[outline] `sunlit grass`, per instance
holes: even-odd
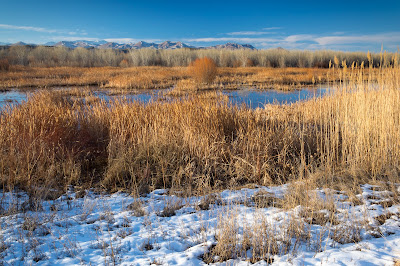
[[[34,90],[38,88],[46,88],[51,89],[55,87],[88,86],[94,86],[101,89],[117,89],[121,92],[144,89],[164,89],[173,87],[182,83],[194,83],[193,87],[201,87],[203,84],[196,84],[190,69],[183,67],[144,67],[122,68],[103,67],[101,68],[83,68],[67,67],[45,68],[13,67],[8,71],[0,72],[0,88],[17,88]],[[249,87],[259,89],[269,89],[271,88],[289,90],[296,88],[318,84],[325,84],[328,80],[328,69],[308,68],[282,68],[240,67],[238,68],[218,68],[217,74],[215,80],[207,85],[208,87],[222,89],[238,89],[244,87]],[[339,72],[331,72],[329,80],[339,80]]]
[[[325,178],[353,177],[374,178],[397,175],[399,167],[400,151],[399,72],[398,68],[376,69],[376,76],[370,77],[375,83],[365,80],[366,71],[362,69],[340,69],[340,74],[345,80],[337,91],[326,97],[288,106],[268,106],[264,109],[253,110],[242,107],[229,106],[227,97],[213,92],[167,103],[153,102],[145,105],[124,100],[108,103],[97,100],[87,92],[84,96],[90,98],[91,105],[87,106],[80,101],[55,92],[45,92],[34,95],[26,103],[3,110],[0,119],[0,171],[3,184],[27,187],[31,184],[45,184],[62,188],[69,184],[99,185],[109,190],[143,187],[153,188],[172,187],[184,187],[193,190],[208,190],[219,187],[236,186],[250,183],[263,184],[280,183],[322,172]]]

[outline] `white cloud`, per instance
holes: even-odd
[[[235,32],[225,33],[228,35],[250,35],[248,36],[255,35],[261,35],[272,34],[273,32],[256,31],[238,31],[240,32]]]
[[[139,40],[131,38],[108,38],[104,40],[108,42],[123,43],[135,43],[139,41]]]
[[[32,31],[39,32],[53,33],[57,32],[57,30],[53,30],[39,27],[25,26],[20,26],[4,24],[0,24],[0,29],[20,30]]]
[[[140,41],[151,42],[160,42],[164,40],[156,39],[144,39],[124,38],[107,38],[103,39],[91,37],[81,36],[53,36],[49,38],[54,41],[76,41],[80,40],[93,41],[99,41],[103,40],[107,42],[124,43],[136,43]]]
[[[301,34],[297,35],[293,35],[287,36],[284,40],[284,41],[292,43],[290,42],[310,41],[314,41],[314,39],[313,35],[305,34]]]
[[[151,42],[159,42],[163,40],[157,39],[142,39],[124,38],[105,38],[107,39],[103,39],[108,42],[123,43],[136,43],[140,41]]]
[[[373,44],[380,43],[399,43],[400,41],[400,32],[395,32],[391,33],[375,34],[370,35],[366,35],[346,36],[345,35],[339,36],[324,36],[315,38],[315,40],[318,44],[323,45],[345,44],[368,43],[375,43]]]
[[[191,42],[247,42],[251,43],[270,42],[275,42],[280,40],[273,38],[254,38],[248,37],[244,38],[230,37],[210,37],[208,38],[198,38],[188,39],[184,39],[184,41]]]
[[[97,38],[93,38],[84,36],[55,36],[48,38],[53,41],[75,41],[79,40],[94,41],[98,41],[101,39]]]
[[[387,33],[363,35],[353,35],[337,32],[329,35],[307,34],[297,34],[285,36],[279,36],[268,38],[253,36],[255,37],[213,37],[199,38],[185,39],[186,42],[201,43],[231,42],[248,43],[260,48],[264,48],[283,47],[289,49],[339,49],[343,48],[351,50],[352,48],[357,49],[380,49],[380,44],[383,43],[384,47],[394,50],[400,43],[400,32]],[[242,32],[247,33],[256,33],[254,32]]]

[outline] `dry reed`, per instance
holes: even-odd
[[[27,188],[34,184],[64,187],[69,184],[92,186],[97,184],[109,190],[126,189],[145,190],[162,187],[186,188],[191,191],[208,191],[213,188],[234,187],[250,183],[265,184],[278,183],[314,175],[322,176],[321,181],[348,180],[353,184],[361,180],[375,180],[389,177],[398,179],[400,153],[399,72],[399,68],[383,68],[375,71],[343,68],[339,74],[343,78],[338,90],[326,97],[288,106],[268,106],[262,110],[255,110],[229,105],[227,98],[217,93],[194,95],[184,99],[166,103],[154,102],[146,105],[122,100],[109,103],[93,100],[88,107],[81,102],[54,92],[46,92],[33,95],[26,103],[4,109],[0,117],[0,171],[2,183],[11,187],[15,185]],[[332,76],[336,68],[327,73]]]

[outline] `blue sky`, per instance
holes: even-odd
[[[160,1],[156,0],[130,1],[117,0],[111,1],[101,1],[21,0],[0,0],[0,42],[13,43],[19,41],[34,43],[45,43],[50,41],[71,40],[102,40],[120,42],[136,42],[141,40],[159,42],[166,40],[178,41],[197,46],[213,45],[229,42],[248,43],[260,49],[279,47],[290,49],[326,49],[360,51],[379,51],[383,42],[384,50],[396,51],[400,45],[400,0],[362,1],[303,1],[254,1],[250,0],[212,1]]]

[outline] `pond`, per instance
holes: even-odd
[[[288,104],[306,100],[316,97],[321,97],[328,92],[327,88],[314,89],[308,88],[303,88],[303,89],[291,91],[265,90],[266,91],[252,90],[239,90],[223,92],[228,95],[232,103],[237,104],[244,104],[249,107],[253,109],[257,108],[261,108],[267,104]]]
[[[321,88],[317,89],[313,88],[303,88],[303,89],[291,91],[266,90],[264,91],[248,89],[235,90],[231,91],[223,91],[222,93],[228,96],[232,104],[236,104],[240,105],[244,104],[251,108],[261,108],[266,104],[288,104],[313,98],[314,97],[320,97],[328,92],[327,88]],[[161,91],[147,91],[142,93],[118,95],[110,95],[102,91],[95,91],[93,94],[103,100],[108,101],[116,99],[120,97],[131,100],[138,101],[145,103],[156,99],[162,95]],[[14,90],[4,92],[0,92],[0,108],[8,104],[18,104],[27,99],[27,93]]]
[[[0,108],[8,104],[17,104],[27,99],[27,93],[22,92],[14,90],[12,90],[10,91],[0,92]]]

